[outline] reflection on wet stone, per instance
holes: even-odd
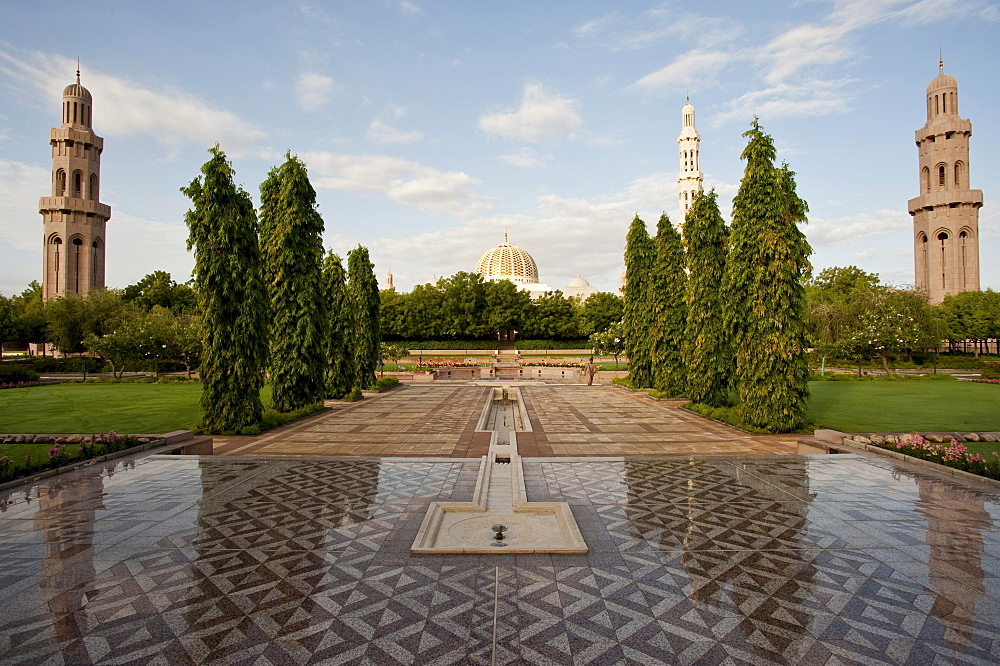
[[[121,662],[306,664],[729,663],[992,663],[1000,649],[1000,536],[998,495],[876,459],[781,457],[596,461],[529,461],[523,466],[530,501],[568,501],[591,549],[589,555],[414,556],[407,552],[430,502],[469,500],[478,467],[477,460],[175,458],[154,456],[128,468],[82,470],[39,485],[26,501],[23,490],[0,498],[0,555],[22,575],[2,578],[5,611],[0,613],[0,662],[16,664]]]

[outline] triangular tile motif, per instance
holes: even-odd
[[[994,663],[1000,639],[1000,599],[993,582],[1000,573],[1000,526],[993,523],[1000,497],[881,461],[816,459],[660,460],[525,463],[525,474],[554,501],[569,501],[592,548],[589,556],[415,557],[407,552],[426,506],[471,486],[476,467],[462,461],[219,459],[152,459],[130,468],[81,470],[79,479],[40,489],[30,507],[21,500],[0,517],[0,556],[16,575],[0,577],[0,663],[490,664],[743,663]]]

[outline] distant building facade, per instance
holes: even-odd
[[[62,125],[49,131],[52,156],[51,195],[40,199],[39,211],[43,218],[43,299],[50,299],[73,293],[84,295],[87,291],[105,288],[105,265],[106,225],[111,216],[111,208],[99,201],[101,156],[103,149],[103,139],[95,134],[92,128],[92,94],[80,84],[80,74],[78,70],[76,82],[64,88],[61,107]]]
[[[697,194],[703,191],[703,175],[700,169],[700,135],[696,129],[695,118],[695,109],[688,99],[682,110],[682,129],[678,138],[679,156],[678,192],[680,219],[678,224],[683,224],[684,219]]]
[[[944,73],[943,60],[939,65],[939,75],[928,85],[926,93],[927,121],[915,134],[919,157],[920,196],[908,201],[908,210],[913,218],[914,232],[915,286],[926,291],[932,304],[940,304],[946,295],[980,290],[978,217],[983,201],[983,191],[970,189],[969,148],[972,129],[970,120],[960,118],[958,112],[958,88],[956,78]]]

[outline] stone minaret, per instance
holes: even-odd
[[[945,75],[943,61],[939,62],[939,74],[927,87],[927,123],[915,133],[919,156],[920,196],[908,201],[908,211],[913,216],[914,234],[915,284],[926,291],[932,304],[939,304],[946,295],[980,290],[978,214],[983,202],[983,191],[970,189],[969,144],[972,131],[971,121],[958,117],[958,83],[953,76]]]
[[[387,272],[386,279],[386,285],[384,291],[395,292],[394,282],[393,281],[393,275],[391,270]]]
[[[44,240],[43,253],[43,299],[49,299],[72,293],[82,294],[105,287],[105,252],[106,224],[111,215],[110,207],[99,202],[100,158],[103,148],[103,139],[95,134],[92,128],[92,95],[80,82],[80,73],[78,69],[76,83],[65,87],[62,99],[62,124],[50,131],[50,144],[52,148],[52,194],[39,200],[39,211],[43,217]]]
[[[678,139],[680,168],[678,182],[679,211],[683,221],[696,195],[702,191],[703,175],[700,169],[700,136],[695,126],[695,109],[688,100],[682,111],[682,129]]]

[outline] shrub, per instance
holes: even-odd
[[[985,456],[970,452],[965,445],[952,438],[949,444],[935,444],[918,435],[912,439],[893,444],[888,443],[876,446],[889,450],[895,450],[906,455],[926,460],[993,479],[1000,479],[1000,454],[994,451],[991,455]]]
[[[983,363],[979,373],[982,379],[1000,379],[1000,362],[992,362],[988,361]]]
[[[395,377],[382,377],[376,380],[376,391],[383,392],[388,390],[399,384],[399,379]]]
[[[23,382],[33,382],[39,380],[39,375],[30,366],[18,365],[9,365],[0,368],[0,384],[17,384]]]

